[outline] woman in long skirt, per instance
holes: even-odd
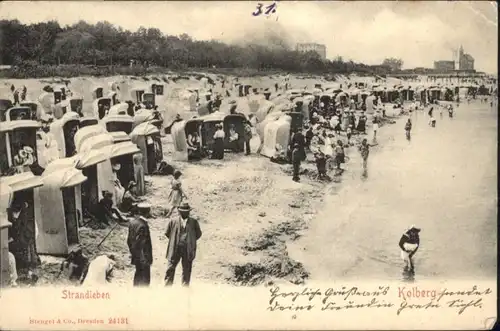
[[[214,139],[213,150],[212,158],[222,160],[224,157],[224,143],[225,133],[224,133],[222,124],[217,124],[217,130],[214,135]]]
[[[134,174],[136,186],[135,187],[136,195],[141,196],[145,194],[144,170],[142,162],[142,154],[138,153],[133,156],[134,168]]]
[[[174,173],[173,178],[171,182],[171,191],[168,197],[167,206],[167,212],[166,217],[169,217],[176,208],[180,205],[182,201],[184,196],[185,196],[182,190],[181,185],[180,178],[182,174],[180,171],[176,170]]]

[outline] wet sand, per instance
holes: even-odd
[[[343,177],[343,184],[336,194],[326,194],[325,207],[311,222],[309,231],[291,248],[292,257],[303,263],[310,272],[312,280],[352,280],[357,278],[380,280],[401,279],[403,266],[398,245],[399,239],[406,228],[413,224],[421,228],[421,247],[415,256],[416,271],[415,280],[430,279],[475,279],[496,277],[497,207],[497,152],[497,110],[477,101],[468,105],[462,103],[451,120],[445,110],[441,119],[435,106],[436,128],[429,127],[427,113],[422,111],[412,114],[413,128],[411,142],[406,141],[404,130],[405,119],[400,119],[396,125],[385,127],[379,131],[379,146],[372,149],[369,161],[367,178],[361,178],[361,168],[351,168],[352,164],[360,164],[360,159],[351,164]]]

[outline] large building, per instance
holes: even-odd
[[[469,71],[474,70],[474,59],[470,54],[464,53],[463,47],[461,45],[458,50],[454,51],[453,52],[453,59],[455,63],[455,70],[467,70]]]
[[[434,69],[442,72],[451,71],[455,70],[455,61],[442,60],[440,61],[435,61],[434,64]]]
[[[322,59],[325,60],[326,58],[326,46],[322,44],[312,43],[300,43],[296,45],[296,50],[300,52],[304,52],[313,51],[319,54]]]

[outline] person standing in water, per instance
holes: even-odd
[[[376,141],[377,132],[379,127],[379,121],[378,114],[374,114],[373,119],[373,141]]]
[[[414,272],[414,266],[412,258],[417,251],[419,247],[420,243],[420,239],[419,234],[422,229],[416,228],[413,224],[402,236],[399,242],[399,246],[401,250],[401,257],[405,263],[405,271]]]
[[[369,148],[370,146],[366,138],[365,137],[362,141],[361,145],[359,146],[359,150],[361,154],[363,161],[363,168],[366,172],[367,168],[367,161],[369,154]]]
[[[405,128],[406,136],[407,140],[410,140],[411,138],[411,134],[412,124],[411,119],[408,119],[407,123],[405,124]]]

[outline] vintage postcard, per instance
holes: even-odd
[[[107,330],[400,329],[492,329],[497,323],[497,275],[498,3],[489,1],[261,1],[72,1],[0,2],[0,328],[7,330]]]

